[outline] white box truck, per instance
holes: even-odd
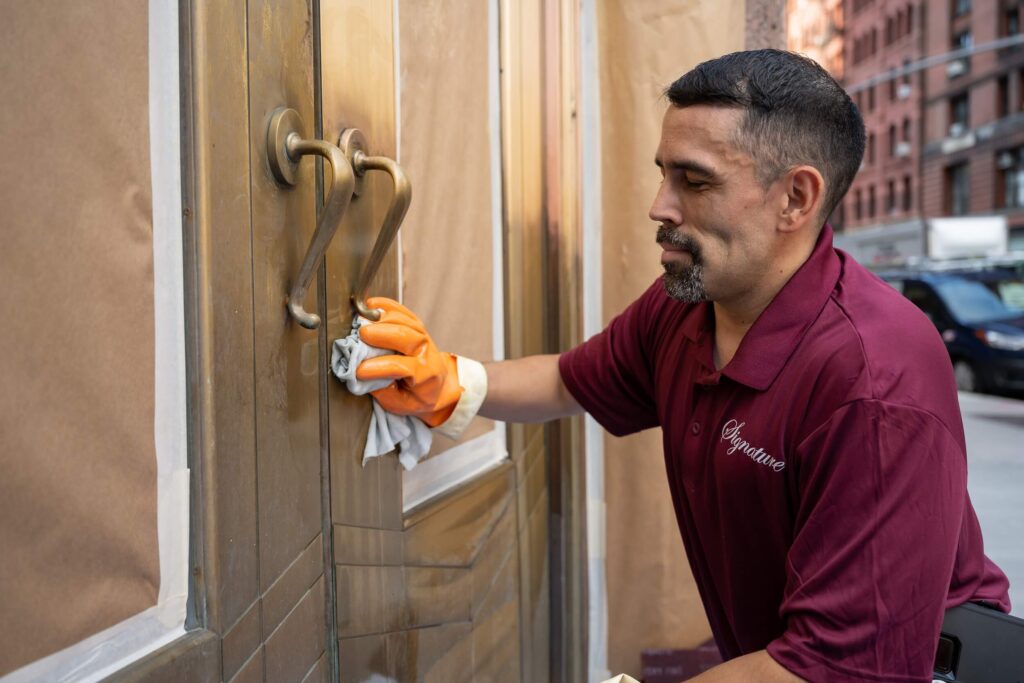
[[[912,265],[928,260],[941,260],[979,258],[996,258],[1008,254],[1009,234],[1006,218],[1000,215],[934,218],[886,225],[837,234],[834,246],[844,250],[865,266],[879,268]]]

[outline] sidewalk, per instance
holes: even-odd
[[[1024,401],[969,393],[960,393],[960,401],[968,447],[968,489],[981,523],[987,555],[1000,566],[1010,579],[1010,593],[1013,615],[1024,616]]]

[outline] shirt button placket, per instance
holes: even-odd
[[[699,421],[694,421],[691,425],[691,432],[694,436],[698,436],[701,431],[701,425]]]

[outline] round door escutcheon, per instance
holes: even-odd
[[[363,193],[365,169],[362,161],[367,155],[367,142],[363,133],[358,128],[349,128],[343,130],[339,138],[338,146],[352,165],[356,178],[354,194],[358,197]]]
[[[289,146],[290,140],[298,141],[302,139],[302,133],[303,123],[298,113],[293,109],[281,107],[273,112],[268,128],[266,144],[268,160],[274,177],[281,183],[295,186],[298,169],[298,157],[293,157]]]

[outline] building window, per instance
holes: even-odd
[[[1024,75],[1024,69],[1020,69],[1017,75],[1019,87],[1018,88],[1018,100],[1016,104],[1016,112],[1024,111],[1024,86]]]
[[[973,43],[970,29],[967,29],[954,34],[951,43],[951,48],[954,50],[966,49],[971,47]]]
[[[1009,85],[1008,76],[1005,75],[998,78],[997,83],[997,118],[1001,119],[1009,115],[1009,109],[1010,105],[1009,96]]]
[[[889,101],[891,102],[897,100],[897,92],[898,80],[895,76],[895,70],[894,68],[890,74],[889,87]]]
[[[949,135],[955,137],[964,134],[967,130],[969,126],[969,102],[968,93],[963,93],[950,99],[949,104],[949,120],[950,122]]]
[[[863,199],[861,189],[856,189],[854,197],[854,215],[856,220],[859,221],[863,218],[862,198]]]
[[[877,52],[877,29],[872,28],[870,35],[870,47],[869,51],[872,56]]]
[[[896,128],[895,124],[891,124],[888,129],[888,154],[890,158],[895,157],[897,140],[896,135]]]
[[[971,0],[952,0],[952,12],[954,17],[963,16],[971,11]]]
[[[957,216],[967,214],[969,209],[969,183],[967,162],[962,162],[945,168],[945,209],[947,214]]]
[[[1000,182],[998,186],[1002,196],[997,196],[997,205],[1004,208],[1024,208],[1024,148],[1019,147],[1014,149],[1001,151],[997,154],[996,161],[1000,176]]]
[[[902,126],[902,141],[909,144],[911,141],[911,136],[912,132],[911,128],[912,124],[909,118],[904,118]]]
[[[903,177],[902,207],[903,211],[907,212],[911,211],[912,205],[912,195],[911,178],[909,175]]]
[[[874,133],[869,133],[868,138],[868,164],[874,164],[875,160],[876,138]]]
[[[1004,37],[1010,37],[1018,35],[1020,31],[1019,9],[1015,6],[1010,8],[1006,8],[1003,13],[1000,29],[1000,34]]]
[[[966,55],[947,64],[946,70],[949,77],[953,78],[966,73],[970,70],[970,56]],[[951,51],[965,50],[972,47],[973,41],[970,29],[955,33],[951,41]]]
[[[874,111],[875,105],[875,86],[871,85],[868,89],[868,111]]]
[[[892,179],[887,182],[887,188],[885,202],[885,207],[886,213],[890,214],[895,213],[896,204],[895,191],[895,183]]]
[[[907,6],[906,21],[908,34],[913,32],[914,28],[914,6],[915,5],[911,4]]]
[[[876,213],[876,199],[875,186],[871,185],[868,189],[868,206],[867,210],[868,218],[874,218]]]
[[[887,17],[885,27],[885,44],[890,45],[894,40],[894,22],[892,16]]]

